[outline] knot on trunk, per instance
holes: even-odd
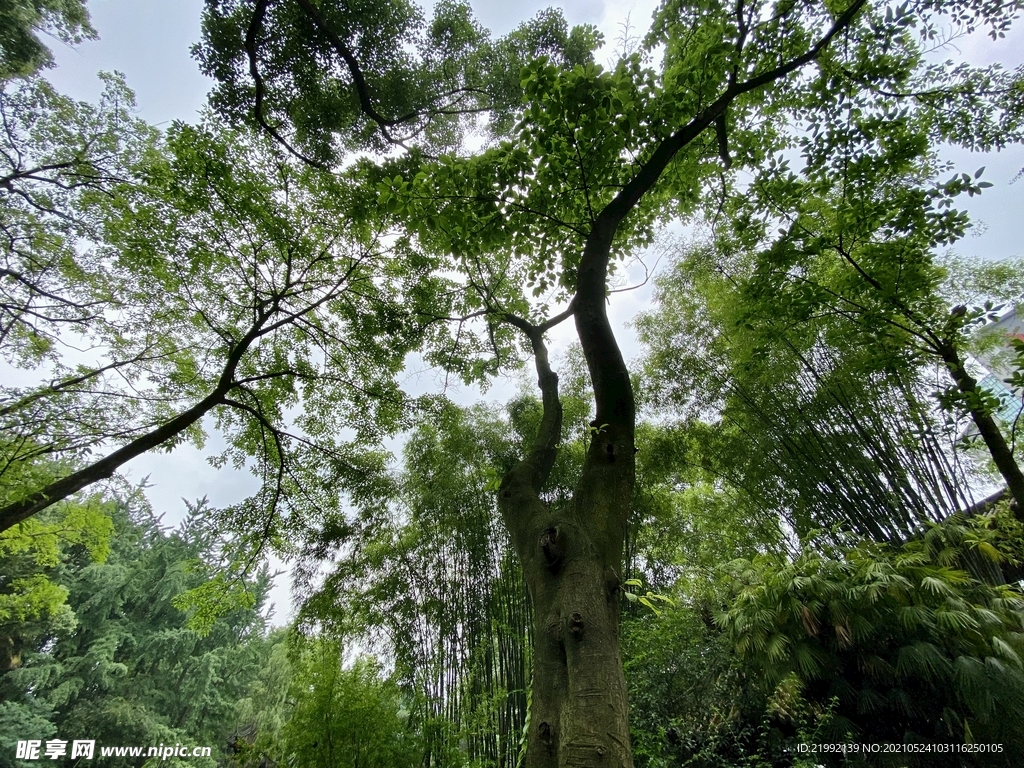
[[[558,528],[548,528],[541,534],[539,542],[545,566],[553,573],[557,571],[561,565],[563,557],[562,547],[559,538],[559,532]]]
[[[571,635],[578,640],[582,637],[584,628],[584,621],[582,615],[578,612],[573,612],[570,617],[569,626]]]
[[[538,733],[541,741],[549,751],[551,749],[553,744],[552,733],[552,729],[549,723],[545,722],[541,722],[538,727]]]
[[[609,442],[605,445],[605,449],[607,454],[609,463],[614,463],[616,457],[615,450],[615,445]]]
[[[605,590],[607,595],[610,599],[615,597],[621,589],[621,583],[618,575],[614,568],[609,566],[605,570],[604,576],[605,580]]]

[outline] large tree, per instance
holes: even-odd
[[[497,41],[474,23],[467,5],[439,2],[431,22],[407,2],[326,4],[305,0],[236,0],[208,3],[200,60],[219,82],[212,103],[232,119],[257,126],[313,166],[338,169],[348,149],[385,149],[389,158],[359,163],[350,179],[378,185],[382,214],[404,220],[420,249],[448,257],[465,285],[460,337],[475,317],[499,364],[514,352],[517,331],[535,360],[544,411],[532,448],[502,479],[497,502],[529,587],[534,613],[534,663],[527,766],[632,765],[618,636],[620,577],[635,479],[636,405],[631,379],[607,315],[608,280],[621,258],[650,241],[656,223],[719,201],[715,193],[730,183],[729,169],[760,167],[804,128],[891,117],[903,109],[930,121],[934,137],[986,148],[999,144],[989,95],[1015,88],[1012,76],[926,63],[921,43],[936,39],[940,17],[959,31],[985,27],[996,37],[1008,27],[1015,8],[989,3],[908,3],[897,8],[861,0],[845,3],[667,2],[657,11],[642,55],[626,56],[609,72],[594,63],[588,47],[597,41],[592,32],[567,29],[551,12]],[[572,498],[557,504],[544,492],[559,446],[562,416],[557,376],[550,366],[543,336],[557,323],[572,318],[595,395],[589,446]],[[461,154],[457,131],[472,115],[482,120],[492,139],[480,153]],[[449,350],[436,356],[471,376],[488,370]],[[818,157],[808,154],[809,168],[823,168]]]

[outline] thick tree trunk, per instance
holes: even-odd
[[[534,600],[535,657],[530,728],[526,765],[530,768],[562,766],[632,766],[629,746],[626,690],[618,644],[618,579],[609,575],[610,569],[594,556],[586,533],[563,521],[558,537],[569,549],[559,567],[550,567],[544,562],[543,545],[537,548],[542,554],[529,565],[527,578]]]
[[[506,520],[515,526],[514,544],[521,561],[534,607],[534,668],[526,766],[530,768],[555,768],[561,766],[629,768],[632,764],[629,743],[626,688],[619,649],[619,560],[610,561],[608,549],[593,521],[591,508],[548,511],[538,499],[523,498],[516,487],[518,479],[511,472],[501,490]]]
[[[635,475],[635,405],[629,376],[605,312],[606,267],[613,228],[597,226],[588,241],[581,264],[572,310],[594,387],[596,412],[589,449],[574,497],[566,509],[551,510],[539,499],[557,452],[562,418],[557,376],[550,370],[542,338],[543,328],[507,317],[531,336],[544,404],[543,419],[531,454],[506,475],[499,491],[499,506],[524,572],[534,607],[534,669],[526,768],[632,768],[628,721],[627,693],[619,647],[620,575]]]

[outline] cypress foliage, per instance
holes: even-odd
[[[13,765],[14,739],[85,738],[110,746],[176,744],[212,747],[214,757],[190,759],[190,765],[216,765],[227,749],[237,700],[242,698],[258,673],[267,620],[259,613],[270,582],[265,571],[244,583],[250,597],[212,622],[205,633],[191,627],[187,615],[174,604],[177,597],[206,583],[207,559],[212,556],[211,540],[200,535],[200,525],[186,526],[182,532],[167,532],[141,499],[111,505],[114,531],[106,561],[92,563],[86,551],[71,546],[53,578],[66,592],[68,621],[37,635],[18,665],[0,672],[0,686],[7,703],[36,719],[22,719],[17,733],[5,730],[0,765]],[[135,765],[131,758],[110,758],[108,765]]]

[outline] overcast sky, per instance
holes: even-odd
[[[89,0],[90,16],[101,38],[73,49],[56,42],[54,51],[58,67],[45,75],[63,92],[82,100],[94,100],[102,89],[95,73],[100,71],[121,70],[137,95],[139,117],[159,126],[174,120],[195,121],[211,83],[201,75],[188,50],[198,40],[202,0]],[[984,177],[995,185],[966,206],[974,219],[984,224],[985,235],[970,237],[957,245],[958,253],[997,259],[1021,255],[1024,180],[1011,186],[1008,182],[1024,165],[1024,149],[1018,147],[1001,155],[981,157],[960,151],[946,153],[962,173],[988,166]],[[206,496],[219,507],[239,500],[253,488],[254,479],[244,472],[216,471],[204,461],[209,452],[182,447],[169,454],[148,454],[129,464],[128,473],[135,481],[148,475],[153,485],[149,495],[158,513],[165,512],[167,521],[179,520],[185,509],[181,499]],[[626,1],[571,0],[560,4],[570,24],[593,23],[605,34],[608,56],[628,14],[642,35],[656,4],[650,0]],[[967,59],[978,64],[999,63],[1011,68],[1020,64],[1024,53],[1024,24],[1020,24],[1006,39],[994,42],[981,35],[957,42],[957,48],[943,52],[944,56]],[[516,2],[473,2],[479,20],[496,34],[503,34],[551,3],[529,0]],[[615,295],[610,309],[628,354],[636,348],[626,322],[649,303],[650,288]],[[514,383],[506,382],[488,392],[488,399],[501,399],[516,389]],[[435,382],[428,377],[410,383],[419,390],[434,388]],[[468,401],[478,396],[476,392],[461,392],[457,399]],[[287,600],[281,588],[273,596],[280,607]],[[556,337],[555,346],[568,337],[569,327]]]

